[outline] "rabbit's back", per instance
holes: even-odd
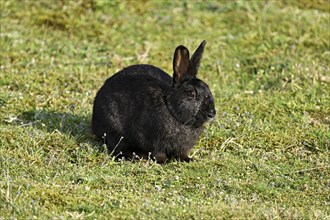
[[[172,81],[173,81],[172,77],[170,76],[165,72],[159,68],[152,65],[142,64],[138,65],[133,65],[126,68],[125,68],[114,75],[114,77],[116,77],[120,78],[129,77],[126,79],[135,79],[133,80],[140,79],[146,79],[149,77],[151,77],[157,80],[156,82],[170,86],[172,85]],[[109,79],[113,78],[113,77],[109,78]]]
[[[132,122],[137,120],[137,118],[146,117],[154,112],[156,107],[158,110],[165,106],[164,100],[160,98],[166,90],[170,89],[172,81],[172,78],[167,73],[156,67],[149,65],[136,65],[125,68],[108,79],[106,81],[97,94],[94,101],[92,124],[92,129],[96,136],[100,137],[104,136],[104,133],[113,133],[115,132],[119,134],[127,133],[128,127],[132,127]]]

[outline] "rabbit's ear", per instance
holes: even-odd
[[[192,56],[189,62],[188,67],[188,74],[189,78],[195,78],[198,72],[198,71],[202,57],[204,49],[205,44],[206,46],[206,42],[207,41],[203,40],[199,47],[196,50]]]
[[[173,65],[174,74],[173,77],[173,82],[174,86],[179,85],[180,85],[183,79],[187,73],[188,69],[189,57],[189,50],[185,47],[181,45],[177,47],[174,54]]]

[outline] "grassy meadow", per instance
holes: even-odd
[[[329,0],[245,1],[128,1],[82,0],[76,1],[54,0],[0,0],[0,219],[330,219],[330,4]],[[91,117],[94,96],[107,78],[128,65],[146,63],[158,66],[172,75],[172,60],[175,47],[183,43],[193,52],[204,38],[207,42],[198,77],[208,83],[215,98],[217,114],[215,121],[207,125],[205,131],[189,155],[196,159],[192,164],[175,161],[162,165],[149,161],[117,162],[105,151],[105,146],[91,134]]]

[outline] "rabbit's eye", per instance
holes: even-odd
[[[189,91],[188,90],[187,95],[189,98],[194,98],[195,100],[196,96],[196,93],[193,91]]]

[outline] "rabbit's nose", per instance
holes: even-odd
[[[214,118],[216,114],[216,110],[215,109],[211,109],[208,113],[207,116],[210,118]]]

